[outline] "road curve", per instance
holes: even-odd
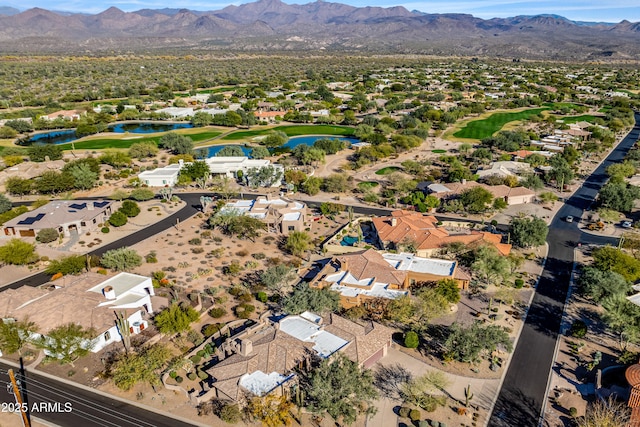
[[[568,223],[563,219],[569,215],[580,218],[584,209],[588,208],[594,200],[599,190],[608,178],[605,171],[610,164],[621,162],[628,151],[640,137],[640,114],[635,114],[636,125],[599,166],[585,181],[583,185],[569,198],[550,224],[548,241],[549,247],[548,256],[516,348],[488,424],[492,427],[537,427],[540,422],[541,413],[545,397],[549,373],[552,367],[555,348],[558,337],[574,259],[574,248],[578,243],[587,244],[614,243],[611,239],[591,235],[580,231],[576,222]]]

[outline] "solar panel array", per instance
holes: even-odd
[[[45,215],[44,213],[41,213],[37,215],[32,217],[28,217],[18,222],[18,225],[31,225],[36,222],[42,219]]]

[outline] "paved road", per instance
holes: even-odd
[[[23,383],[26,397],[25,401],[31,409],[35,408],[40,410],[32,411],[31,415],[62,427],[190,427],[196,425],[172,418],[103,396],[94,392],[53,380],[28,370],[25,374],[26,378]],[[6,387],[9,382],[7,371],[11,366],[0,362],[0,403],[15,403],[13,395],[8,392]],[[14,373],[18,376],[19,369],[14,368]]]
[[[548,240],[549,248],[547,261],[526,319],[525,323],[488,425],[502,427],[537,427],[545,396],[549,373],[552,367],[555,347],[558,336],[572,268],[574,249],[578,242],[585,244],[596,244],[617,243],[616,239],[604,238],[581,232],[576,223],[568,223],[563,219],[569,215],[580,219],[583,210],[589,207],[595,198],[600,188],[607,181],[606,168],[613,163],[621,162],[629,149],[640,136],[640,114],[636,114],[636,126],[598,168],[588,177],[583,186],[574,193],[559,211],[551,223]]]

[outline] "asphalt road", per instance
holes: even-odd
[[[578,220],[582,215],[582,211],[590,207],[600,188],[607,181],[606,168],[613,163],[621,162],[629,150],[640,136],[640,114],[635,114],[636,124],[633,129],[587,179],[581,188],[576,191],[559,211],[550,225],[548,238],[549,250],[546,264],[540,279],[521,334],[488,425],[492,427],[538,427],[547,387],[549,373],[552,367],[555,348],[558,337],[574,259],[574,249],[578,243],[587,244],[617,244],[617,239],[596,236],[581,232],[576,222],[568,223],[564,220],[569,214]]]
[[[25,401],[31,410],[31,415],[62,427],[190,427],[194,424],[181,421],[116,400],[64,383],[52,380],[31,371],[27,371],[23,382]],[[10,382],[7,370],[13,367],[0,362],[0,404],[5,411],[14,408],[5,406],[15,402],[13,395],[9,393],[6,387]],[[13,368],[17,378],[20,370]]]

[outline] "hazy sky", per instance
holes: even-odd
[[[410,10],[417,10],[429,13],[468,13],[481,18],[506,17],[520,15],[553,14],[561,15],[573,20],[615,22],[625,19],[634,22],[640,21],[640,0],[333,0],[337,2],[358,6],[379,6],[386,7],[400,5]],[[195,10],[218,10],[230,4],[239,4],[249,2],[245,0],[234,1],[216,0],[175,0],[171,2],[164,0],[0,0],[0,5],[6,5],[22,9],[37,7],[55,10],[96,13],[106,9],[111,6],[115,6],[125,11],[132,11],[144,8],[187,8]],[[304,0],[283,0],[287,3],[308,3]]]

